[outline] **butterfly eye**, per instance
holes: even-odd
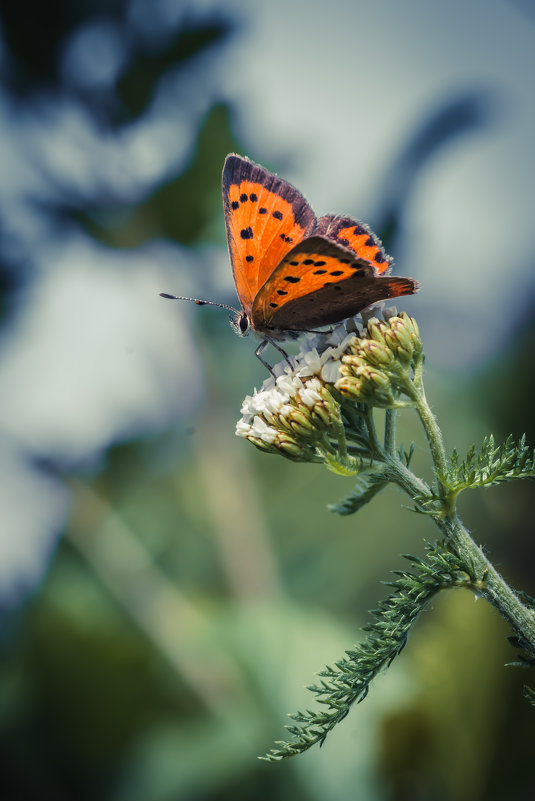
[[[244,312],[241,313],[238,324],[240,331],[244,336],[249,333],[250,327],[250,321],[248,315]]]
[[[245,311],[241,311],[234,316],[230,317],[230,324],[233,329],[238,335],[242,337],[246,336],[250,333],[251,327],[250,319]]]

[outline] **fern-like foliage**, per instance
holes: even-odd
[[[344,516],[352,514],[358,511],[375,497],[389,482],[382,471],[376,469],[370,468],[360,471],[357,477],[354,490],[348,495],[337,503],[328,505],[329,510],[339,515]]]
[[[530,668],[535,667],[535,657],[530,655],[530,648],[529,643],[520,635],[516,634],[507,637],[510,644],[515,648],[519,650],[517,661],[507,663],[507,666],[513,667]]]
[[[522,590],[517,590],[516,593],[519,598],[523,604],[535,612],[535,598],[531,596],[526,592]]]
[[[404,647],[410,630],[416,618],[433,595],[444,588],[469,584],[471,580],[457,557],[438,544],[427,545],[427,559],[411,556],[405,556],[413,565],[412,571],[396,571],[396,579],[386,583],[395,590],[372,613],[375,620],[363,629],[369,633],[366,640],[347,652],[345,657],[319,673],[320,683],[308,688],[315,694],[317,702],[327,708],[323,710],[298,712],[290,716],[298,725],[286,726],[293,739],[289,741],[281,741],[262,759],[276,761],[305,751],[317,743],[322,744],[330,731],[347,716],[353,703],[362,701],[367,695],[371,682],[382,669],[388,666]]]
[[[535,691],[530,687],[526,685],[525,685],[523,689],[523,694],[525,699],[534,707],[535,707]]]
[[[439,480],[455,495],[467,488],[483,487],[517,479],[535,477],[535,457],[533,451],[526,444],[524,435],[516,444],[511,434],[502,445],[496,446],[492,434],[484,439],[479,451],[473,445],[469,450],[465,459],[461,461],[457,451],[453,450],[448,472],[444,475],[439,475]]]

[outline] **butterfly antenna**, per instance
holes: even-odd
[[[177,296],[170,294],[161,292],[163,293],[159,293],[161,297],[169,299],[173,299],[184,300],[193,302],[197,305],[201,306],[205,305],[209,305],[221,308],[226,309],[237,314],[241,313],[236,309],[229,305],[210,301],[181,296]]]

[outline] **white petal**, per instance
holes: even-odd
[[[237,422],[236,427],[236,436],[247,438],[251,431],[251,425],[247,423],[242,419]]]
[[[277,431],[266,424],[259,416],[255,417],[249,433],[252,436],[257,437],[268,443],[272,443],[277,437]]]
[[[328,360],[323,366],[321,372],[321,378],[327,383],[334,384],[340,377],[340,361],[336,360]]]

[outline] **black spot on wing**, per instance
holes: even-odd
[[[230,153],[226,158],[222,176],[223,192],[224,197],[228,198],[231,186],[235,185],[240,186],[244,181],[261,184],[266,190],[291,204],[293,220],[303,229],[306,236],[310,234],[316,223],[315,215],[304,197],[293,185],[245,157]],[[257,212],[264,215],[268,212],[267,208],[261,207]],[[275,219],[282,219],[278,215],[283,213],[276,208]],[[251,195],[248,200],[252,200]]]

